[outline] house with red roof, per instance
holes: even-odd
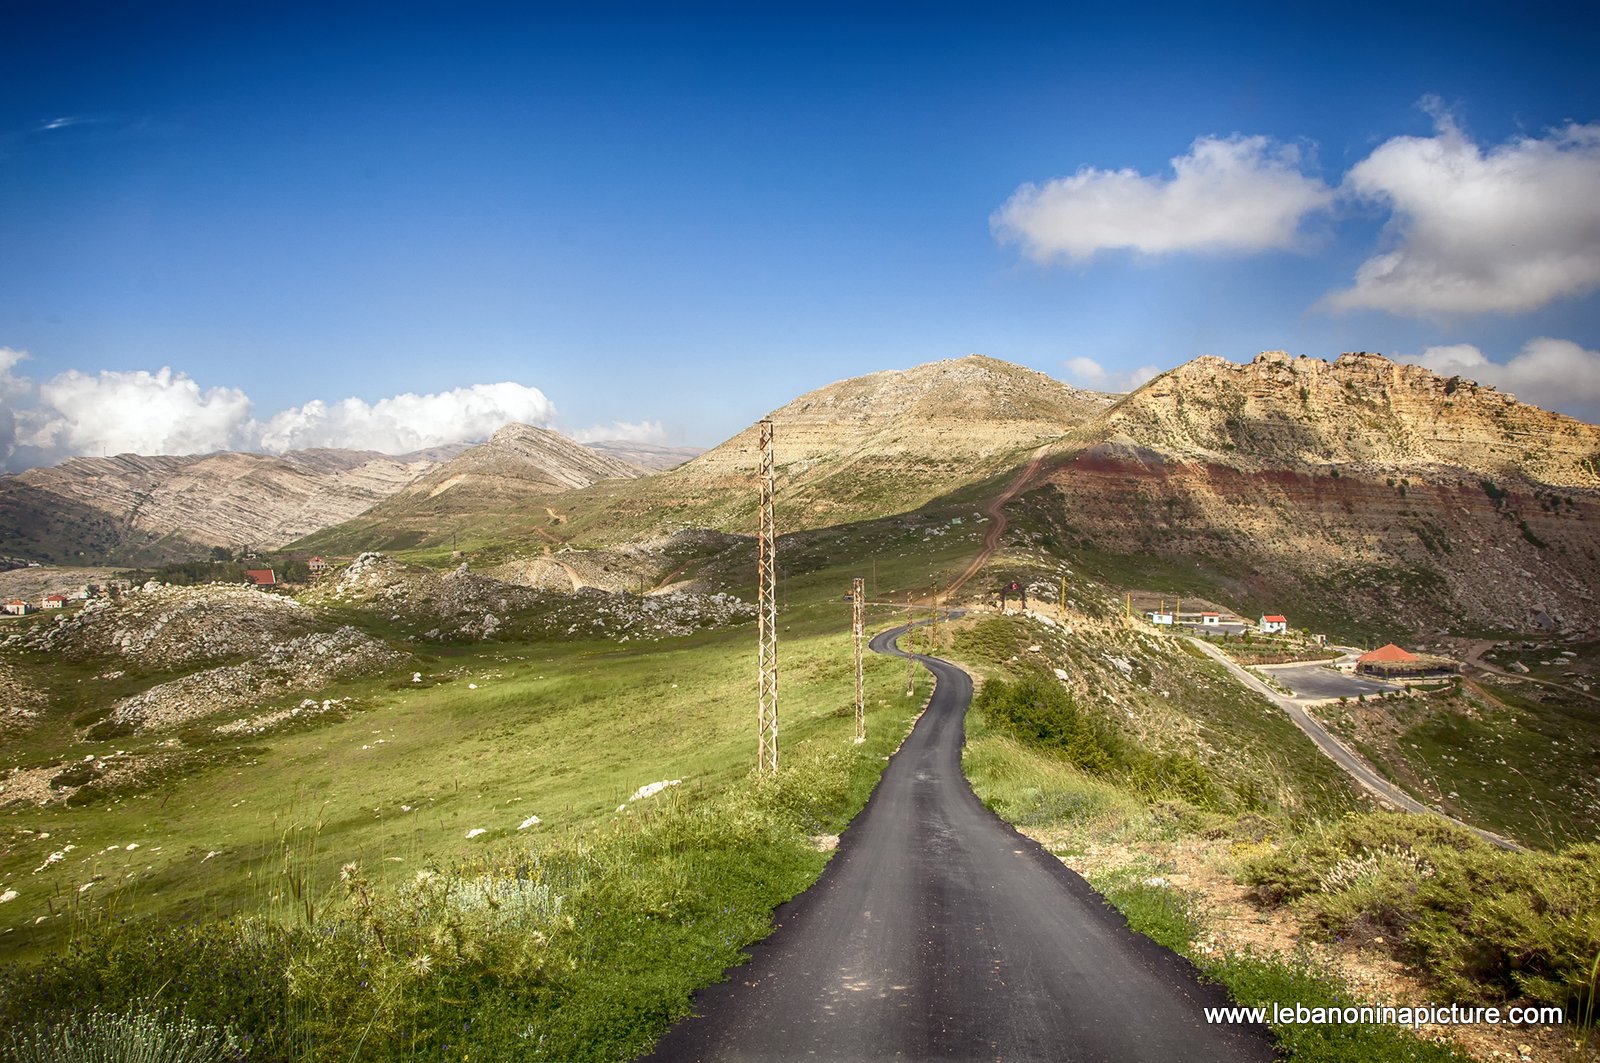
[[[66,596],[59,594],[53,594],[43,598],[41,604],[43,609],[62,609],[68,600]]]
[[[1287,631],[1287,621],[1285,616],[1274,614],[1262,615],[1257,626],[1262,633],[1282,633]]]
[[[26,614],[30,608],[25,600],[18,598],[7,600],[3,605],[0,605],[0,610],[9,615],[21,616]]]
[[[1458,665],[1449,659],[1431,655],[1411,653],[1395,644],[1390,643],[1361,655],[1355,662],[1355,672],[1388,679],[1429,676],[1455,673]]]
[[[275,574],[272,569],[245,570],[245,578],[258,587],[271,588],[276,586]]]

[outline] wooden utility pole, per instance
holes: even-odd
[[[865,619],[865,592],[863,579],[857,576],[853,583],[853,624],[855,692],[855,743],[865,742],[866,733],[864,697],[864,678],[863,663]]]
[[[939,586],[936,579],[933,584],[933,612],[929,643],[930,649],[930,654],[937,652],[937,643],[939,612]]]
[[[777,652],[774,488],[773,421],[764,420],[760,422],[758,565],[758,727],[757,770],[763,773],[776,773],[778,766],[778,675]]]

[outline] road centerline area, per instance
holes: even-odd
[[[1203,1008],[1231,1004],[1221,987],[1202,984],[1188,962],[1134,932],[1082,879],[980,804],[960,769],[965,715],[973,693],[970,677],[949,662],[918,655],[937,681],[930,703],[816,884],[776,912],[777,928],[725,982],[695,994],[693,1016],[674,1026],[647,1059],[654,1061],[843,1059],[1100,1060],[1271,1060],[1272,1036],[1263,1026],[1207,1025]],[[873,651],[895,654],[900,627],[873,638]]]

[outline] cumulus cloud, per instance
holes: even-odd
[[[1353,286],[1326,297],[1333,308],[1368,308],[1408,315],[1528,311],[1600,286],[1600,124],[1570,124],[1540,137],[1518,137],[1484,151],[1433,101],[1423,101],[1436,115],[1433,137],[1395,137],[1380,146],[1347,173],[1342,190],[1348,195],[1389,206],[1394,212],[1388,234],[1393,246],[1360,265]]]
[[[1065,365],[1068,380],[1081,387],[1114,393],[1131,392],[1160,373],[1160,369],[1153,365],[1141,366],[1122,374],[1112,374],[1095,359],[1081,356],[1069,359]]]
[[[261,448],[274,452],[319,447],[334,447],[402,453],[456,441],[482,439],[513,420],[545,427],[554,419],[555,407],[540,389],[511,382],[475,385],[430,395],[404,394],[369,403],[354,397],[330,404],[318,400],[276,414],[265,425],[260,437]]]
[[[1302,174],[1299,150],[1258,135],[1197,138],[1188,153],[1171,160],[1173,176],[1147,176],[1130,169],[1108,170],[1085,167],[1072,176],[1055,178],[1042,185],[1023,184],[991,218],[991,229],[1001,241],[1020,243],[1027,255],[1042,263],[1061,258],[1082,263],[1101,250],[1126,249],[1152,254],[1193,251],[1248,252],[1294,247],[1304,216],[1333,202],[1333,192],[1320,180]]]
[[[618,441],[634,443],[667,444],[668,434],[662,422],[645,420],[636,422],[615,421],[608,425],[595,425],[572,432],[570,437],[581,443],[605,441]]]
[[[248,447],[254,442],[251,431],[251,401],[240,389],[224,387],[201,388],[191,377],[164,367],[154,374],[147,371],[105,371],[92,375],[71,369],[38,386],[39,410],[30,411],[21,419],[30,427],[24,442],[41,450],[69,454],[185,454]]]
[[[255,415],[251,398],[239,388],[202,386],[188,375],[165,366],[157,371],[103,371],[93,374],[70,370],[41,383],[12,372],[27,354],[0,347],[0,468],[17,470],[81,455],[184,455],[226,450],[278,452],[319,446],[401,453],[448,443],[483,439],[513,420],[547,427],[555,418],[556,408],[540,389],[512,382],[476,385],[433,394],[401,394],[369,403],[356,397],[330,403],[317,400],[279,412],[262,422]],[[620,427],[660,432],[659,424]]]
[[[1569,340],[1542,337],[1528,341],[1520,352],[1505,362],[1493,362],[1475,345],[1463,344],[1429,347],[1411,361],[1444,375],[1458,375],[1513,393],[1522,400],[1542,406],[1574,413],[1593,421],[1600,417],[1600,351],[1587,349]]]

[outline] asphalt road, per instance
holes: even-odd
[[[777,928],[727,980],[694,996],[694,1016],[671,1028],[649,1060],[1117,1060],[1270,1060],[1272,1037],[1263,1027],[1207,1025],[1201,1009],[1230,1003],[1219,987],[1201,985],[1189,963],[1134,933],[1077,875],[983,807],[965,781],[960,764],[964,715],[973,692],[967,674],[939,659],[918,657],[938,680],[929,708],[889,765],[867,806],[841,838],[839,849],[816,885],[775,913]],[[873,651],[892,653],[897,629],[873,639]]]
[[[1269,675],[1292,691],[1295,697],[1308,700],[1333,699],[1341,697],[1361,697],[1403,690],[1401,686],[1362,676],[1338,672],[1321,663],[1258,666],[1259,670]]]
[[[1285,697],[1235,662],[1219,649],[1204,639],[1190,638],[1191,643],[1222,665],[1244,685],[1280,707],[1297,727],[1311,739],[1321,752],[1334,762],[1371,794],[1397,808],[1420,814],[1436,815],[1468,830],[1494,845],[1511,850],[1522,849],[1519,844],[1495,833],[1457,819],[1422,803],[1384,778],[1325,729],[1322,724],[1308,713],[1305,706],[1316,699]]]

